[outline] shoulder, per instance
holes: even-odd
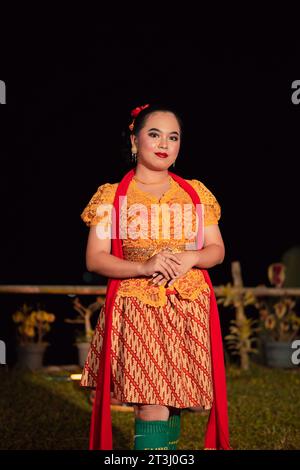
[[[212,192],[204,183],[199,180],[195,179],[190,179],[192,180],[185,180],[189,183],[190,183],[193,188],[198,192],[200,199],[203,204],[214,205],[217,201],[217,200],[215,196]]]
[[[213,224],[217,224],[221,216],[221,207],[218,201],[212,191],[205,186],[201,181],[194,179],[190,180],[186,180],[197,192],[200,198],[201,203],[204,204],[205,216],[205,226]]]
[[[96,224],[98,220],[96,216],[97,210],[100,204],[113,204],[114,199],[117,188],[119,183],[104,183],[99,186],[92,196],[88,203],[84,209],[81,214],[81,219],[89,226]]]
[[[96,204],[99,200],[99,203],[110,203],[112,204],[114,199],[117,188],[119,184],[120,183],[104,183],[98,187],[96,192],[93,197],[97,200],[95,200]]]

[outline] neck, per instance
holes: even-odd
[[[168,170],[151,170],[140,164],[137,164],[135,171],[135,177],[139,179],[146,183],[161,183],[165,182],[168,176]]]

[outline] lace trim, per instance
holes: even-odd
[[[178,244],[176,243],[172,244],[168,242],[165,244],[162,243],[157,246],[151,245],[150,247],[148,243],[148,245],[144,247],[140,246],[140,244],[136,246],[132,246],[131,244],[123,244],[123,255],[126,260],[135,261],[145,261],[149,259],[156,254],[160,252],[165,250],[170,251],[173,253],[178,253],[183,252],[187,249],[185,244]]]
[[[213,194],[203,183],[195,179],[185,181],[189,182],[198,193],[201,201],[205,205],[204,209],[205,211],[204,224],[205,226],[213,224],[217,224],[221,216],[221,208],[216,198]]]
[[[206,282],[202,271],[197,268],[192,268],[186,275],[174,282],[172,286],[179,292],[181,297],[185,299],[193,301],[199,296],[201,292],[209,290],[209,286]]]
[[[82,220],[89,226],[102,222],[109,223],[108,217],[104,215],[103,219],[96,215],[97,207],[101,204],[113,204],[114,199],[118,183],[105,183],[99,187],[81,214]],[[205,206],[205,226],[218,223],[221,216],[221,208],[216,198],[206,186],[198,180],[185,180],[190,183],[198,193],[202,202]],[[141,202],[146,204],[150,201],[153,203],[170,201],[177,194],[183,191],[176,181],[170,176],[170,187],[163,195],[160,200],[155,196],[140,189],[133,178],[128,189],[128,200],[131,199],[136,202]]]
[[[142,197],[145,200],[149,200],[148,199],[156,203],[159,202],[163,202],[164,200],[168,200],[174,194],[178,188],[178,184],[170,175],[169,177],[170,185],[169,189],[165,191],[165,193],[159,198],[154,195],[139,188],[135,179],[133,178],[131,181],[130,188],[133,193],[139,193]]]
[[[121,281],[119,286],[118,295],[124,297],[135,297],[146,304],[157,307],[166,305],[167,301],[166,287],[167,281],[163,285],[157,286],[153,286],[150,282],[148,278],[129,278]],[[174,283],[171,287],[179,294],[182,299],[193,301],[203,292],[210,292],[209,285],[205,282],[203,274],[199,269],[196,268],[189,271],[186,275],[174,282]]]
[[[165,288],[163,285],[157,286],[151,286],[148,279],[130,278],[121,281],[118,291],[118,296],[127,297],[135,297],[144,303],[153,306],[157,307],[165,305],[167,302],[167,297],[165,292]]]
[[[98,206],[101,204],[112,204],[113,202],[118,183],[112,184],[106,183],[99,186],[96,192],[92,197],[87,205],[81,214],[81,219],[85,222],[87,226],[96,225],[100,222],[104,222],[104,220],[109,218],[107,214],[101,217],[96,215]],[[107,224],[107,220],[105,221]]]

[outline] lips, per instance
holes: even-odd
[[[168,154],[166,153],[158,152],[154,154],[161,158],[167,158],[168,156]]]

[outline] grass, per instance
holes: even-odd
[[[88,442],[91,408],[88,391],[71,382],[51,380],[51,376],[43,372],[32,373],[27,371],[0,369],[0,426],[1,432],[0,449],[43,449],[47,450],[66,449],[88,449]],[[288,370],[271,369],[252,363],[249,372],[244,372],[233,366],[227,369],[227,389],[229,412],[231,444],[234,449],[300,449],[300,369]],[[203,438],[207,417],[194,412],[182,411],[182,429],[179,449],[203,449]],[[114,449],[130,449],[133,441],[134,419],[133,413],[112,411]]]

